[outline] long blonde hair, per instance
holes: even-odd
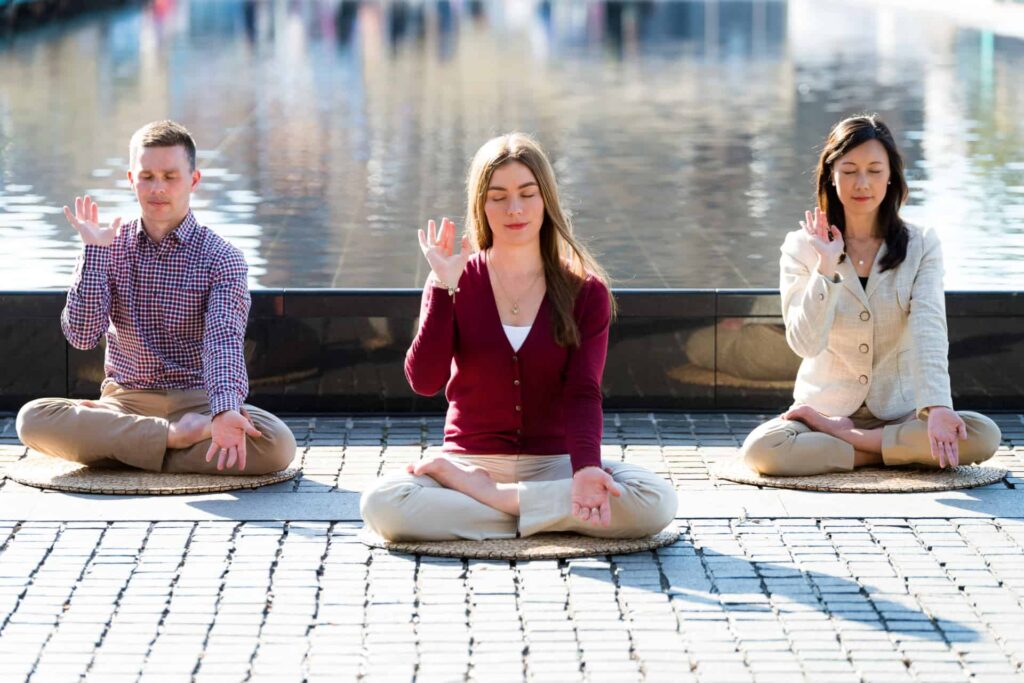
[[[553,167],[538,142],[525,133],[513,132],[489,140],[475,154],[468,172],[466,226],[476,250],[486,250],[493,245],[493,233],[485,215],[487,192],[494,170],[509,162],[516,161],[529,168],[538,184],[545,208],[545,215],[540,234],[540,245],[548,297],[552,303],[554,336],[560,347],[579,346],[580,337],[574,314],[575,300],[588,273],[608,285],[608,275],[587,249],[574,238],[570,216],[561,207]],[[614,315],[615,303],[609,291],[610,304]]]

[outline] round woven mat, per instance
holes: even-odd
[[[360,540],[366,545],[400,553],[436,556],[482,559],[537,560],[626,554],[655,549],[675,542],[680,537],[680,531],[675,525],[671,525],[653,536],[630,539],[613,539],[592,537],[571,533],[543,533],[524,538],[503,539],[405,542],[385,540],[365,527],[360,531]]]
[[[786,477],[761,475],[747,466],[741,457],[736,457],[712,466],[712,473],[719,478],[740,483],[780,488],[833,492],[891,493],[940,491],[975,487],[997,483],[1006,476],[1007,471],[1001,468],[973,465],[942,469],[918,467],[864,467],[848,472]]]
[[[227,475],[159,473],[125,467],[88,467],[64,460],[31,452],[27,457],[7,466],[3,474],[16,482],[33,487],[69,492],[97,494],[156,495],[185,494],[198,494],[255,488],[288,480],[298,475],[301,469],[294,467],[263,475]]]
[[[763,389],[791,390],[794,385],[794,380],[761,380],[747,379],[735,376],[722,372],[717,373],[713,370],[704,368],[691,364],[685,364],[672,368],[667,372],[668,376],[675,380],[685,384],[704,386],[722,386]]]

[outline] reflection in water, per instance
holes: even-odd
[[[12,36],[0,45],[0,229],[6,248],[0,259],[0,288],[66,286],[79,245],[58,208],[86,189],[98,195],[104,216],[135,212],[124,178],[127,139],[142,122],[170,116],[190,126],[199,141],[204,179],[196,198],[197,215],[247,252],[253,286],[417,287],[426,275],[413,232],[427,217],[453,216],[461,221],[466,163],[483,139],[517,128],[536,134],[552,154],[578,226],[621,286],[776,287],[778,245],[812,198],[810,172],[827,128],[843,114],[877,109],[899,133],[913,192],[907,218],[937,227],[945,240],[948,288],[1017,288],[1024,271],[1024,130],[1019,75],[1024,64],[1024,41],[969,28],[935,14],[919,15],[876,2],[796,0],[641,2],[358,2],[350,0],[180,0],[87,15],[80,20]]]

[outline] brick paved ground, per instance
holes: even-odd
[[[339,514],[338,521],[303,521],[303,504],[326,490],[351,497],[380,473],[393,470],[439,440],[440,419],[292,418],[303,452],[303,478],[272,488],[286,491],[294,512],[287,521],[179,519],[147,514],[151,500],[84,498],[95,505],[124,505],[140,511],[135,521],[40,521],[35,514],[0,522],[0,681],[334,681],[343,680],[758,681],[1017,681],[1024,677],[1024,516],[985,514],[987,501],[1017,500],[1024,477],[1024,423],[1019,415],[1002,415],[1005,442],[998,458],[1014,475],[1003,483],[974,491],[977,504],[969,517],[951,505],[941,517],[891,514],[903,496],[875,497],[859,516],[831,517],[833,494],[813,494],[819,515],[679,519],[685,534],[674,546],[636,555],[518,563],[406,557],[369,549],[356,541],[359,520]],[[685,497],[708,492],[724,503],[753,489],[710,478],[707,465],[732,453],[757,416],[715,415],[609,415],[605,455],[643,463],[670,477]],[[82,509],[83,496],[35,492],[8,481],[0,486],[0,501],[43,500],[47,509]],[[0,459],[11,461],[25,454],[12,437],[12,421],[0,419]],[[920,497],[934,509],[945,498]],[[277,494],[253,492],[255,503]]]

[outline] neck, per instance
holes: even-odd
[[[881,232],[878,225],[877,212],[869,215],[852,215],[848,213],[845,214],[845,229],[844,239],[858,241],[863,240],[867,240],[881,237]]]
[[[491,258],[500,264],[501,271],[513,275],[523,275],[533,273],[544,267],[539,242],[512,246],[506,245],[500,246],[496,244],[492,244],[490,251]]]
[[[187,213],[177,218],[167,221],[157,221],[145,218],[141,218],[142,228],[150,239],[155,243],[160,243],[163,239],[177,228],[185,220]]]

